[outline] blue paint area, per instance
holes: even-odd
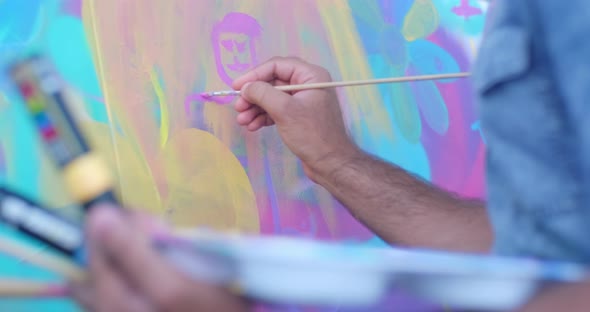
[[[38,127],[40,127],[44,129],[52,126],[52,124],[49,119],[47,115],[44,113],[40,113],[33,116],[33,117]]]
[[[368,56],[375,55],[379,55],[385,57],[389,67],[392,67],[396,70],[402,71],[407,65],[409,60],[407,48],[405,39],[400,32],[400,28],[394,25],[388,25],[382,24],[379,29],[373,28],[370,22],[353,13],[355,23],[360,36],[361,41]],[[386,76],[380,76],[378,72],[373,72],[375,78],[383,78]],[[353,1],[357,6],[359,2]]]
[[[410,61],[415,70],[417,75],[427,75],[436,74],[455,73],[460,72],[460,67],[454,58],[446,51],[438,45],[427,40],[421,39],[408,43],[408,49],[410,57]],[[438,80],[437,83],[451,83],[456,81],[458,79],[446,79],[442,80]]]
[[[279,210],[277,194],[276,195],[275,187],[273,187],[273,182],[272,175],[269,162],[268,156],[265,152],[264,159],[264,178],[267,185],[268,196],[270,200],[270,205],[272,213],[273,225],[273,233],[281,233],[282,231],[280,215],[280,210]]]
[[[414,1],[385,0],[379,0],[379,7],[382,14],[385,22],[388,23],[390,19],[392,24],[400,28],[403,24],[405,17],[409,11]]]
[[[420,110],[422,116],[427,125],[439,135],[444,135],[447,131],[449,127],[449,113],[443,98],[435,83],[428,81],[420,82],[411,83],[412,92],[416,98],[416,102]]]
[[[358,29],[363,33],[363,37],[371,35],[364,31],[368,28],[374,28],[373,34],[378,35],[378,32],[386,26],[393,26],[399,29],[401,29],[406,15],[409,11],[414,1],[386,0],[364,1],[353,0],[349,0],[348,5],[357,25]]]
[[[380,55],[384,57],[392,70],[402,72],[407,67],[409,60],[409,52],[407,48],[407,44],[404,37],[403,37],[399,28],[392,26],[384,29],[378,38],[379,47],[376,52]]]
[[[471,130],[479,132],[479,133],[484,144],[487,144],[486,141],[483,131],[481,127],[481,123],[480,120],[478,120],[471,125]]]
[[[4,52],[10,49],[22,48],[29,46],[38,40],[42,29],[43,23],[47,18],[45,9],[42,5],[43,0],[6,0],[0,2],[0,52]]]

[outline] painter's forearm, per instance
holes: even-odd
[[[491,246],[492,236],[488,219],[483,202],[465,200],[443,191],[409,174],[400,168],[363,153],[359,153],[354,157],[341,163],[337,167],[321,173],[316,180],[348,208],[353,215],[383,239],[393,244],[420,247],[473,252],[487,252]]]

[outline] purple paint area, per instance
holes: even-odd
[[[271,173],[270,168],[269,160],[267,154],[264,157],[264,175],[267,186],[267,189],[269,193],[270,207],[272,212],[273,228],[274,233],[282,233],[281,224],[280,213],[278,205],[277,195],[275,191],[275,187],[273,185],[273,181]]]
[[[62,12],[68,15],[74,16],[80,18],[81,18],[82,6],[82,0],[64,0],[62,6]]]
[[[381,5],[384,21],[389,24],[392,24],[394,20],[393,15],[393,0],[382,0]]]
[[[235,97],[231,96],[221,96],[217,97],[213,96],[210,96],[206,93],[196,93],[188,95],[185,99],[184,104],[185,113],[190,116],[192,111],[191,106],[192,102],[209,103],[213,103],[221,105],[229,104],[233,101]]]

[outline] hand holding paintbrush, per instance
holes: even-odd
[[[424,75],[415,76],[395,77],[376,79],[356,80],[348,81],[330,82],[308,83],[289,85],[283,85],[274,87],[278,90],[290,92],[296,91],[342,87],[359,86],[380,84],[425,81],[450,79],[463,78],[467,77],[471,74],[467,72],[461,72],[457,73]],[[204,99],[208,98],[222,96],[237,96],[241,95],[241,90],[225,90],[221,91],[204,92],[200,94]]]

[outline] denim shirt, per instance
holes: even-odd
[[[490,20],[473,71],[474,86],[478,100],[482,131],[487,143],[487,168],[488,210],[495,236],[494,251],[500,255],[532,257],[548,260],[562,260],[590,264],[590,183],[590,119],[590,92],[590,1],[583,0],[496,0],[489,16]]]

